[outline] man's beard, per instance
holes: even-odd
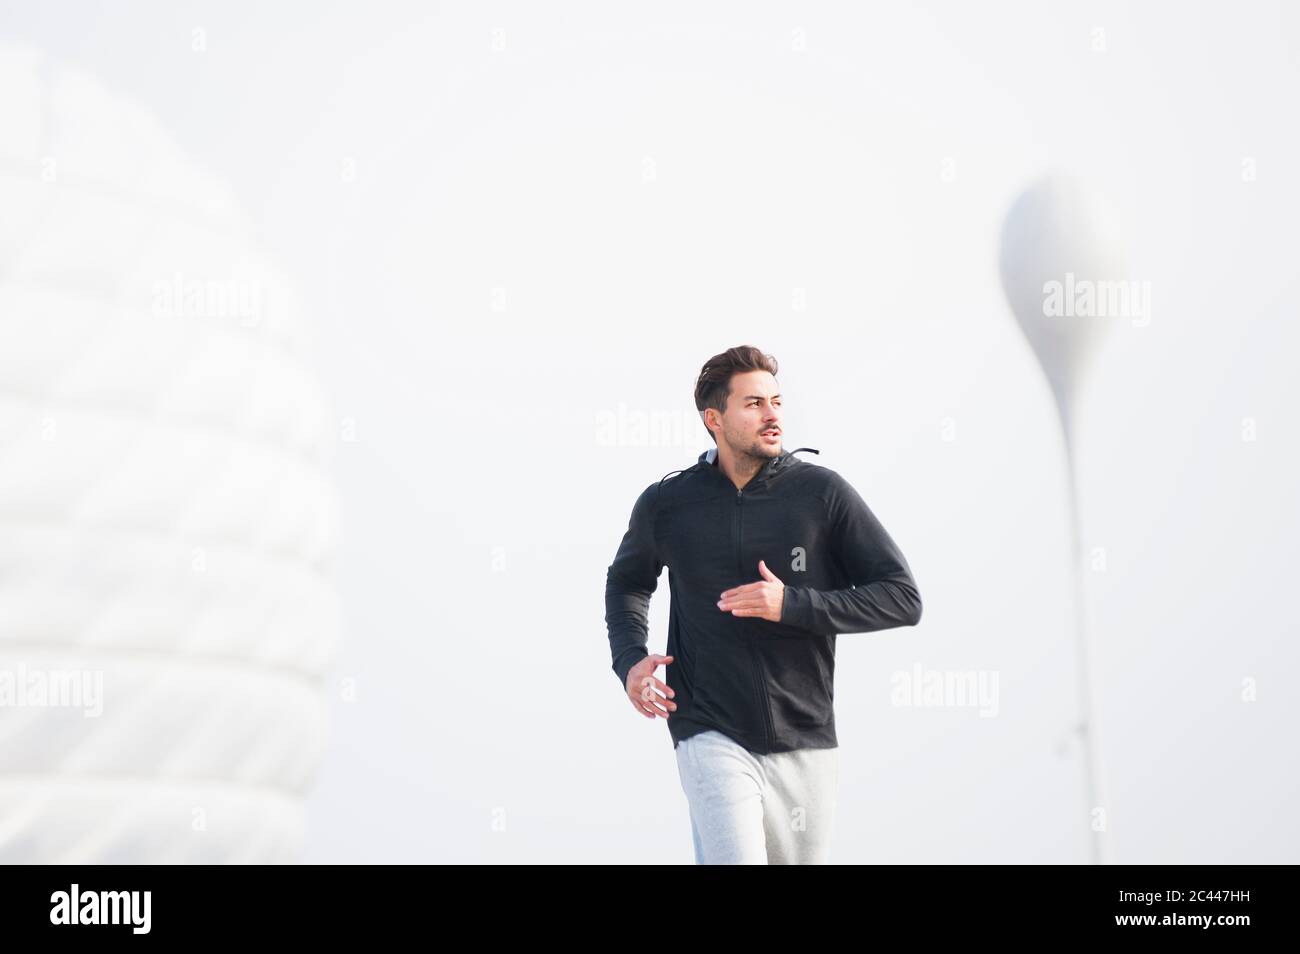
[[[742,473],[752,473],[757,471],[768,461],[778,456],[783,448],[781,441],[768,445],[760,435],[754,438],[744,447],[738,448],[730,442],[735,460]]]

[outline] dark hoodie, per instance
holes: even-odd
[[[717,465],[715,446],[688,469],[671,473],[641,492],[606,580],[606,619],[614,671],[625,688],[629,669],[647,655],[649,601],[663,567],[668,565],[671,602],[666,654],[675,658],[664,670],[663,680],[675,693],[676,710],[666,719],[674,743],[707,729],[718,729],[755,754],[837,746],[832,693],[836,635],[915,625],[921,617],[922,603],[906,559],[853,487],[835,471],[792,456],[808,447],[778,453],[740,491]],[[784,583],[781,622],[734,615],[717,607],[722,591],[761,580],[759,559]]]

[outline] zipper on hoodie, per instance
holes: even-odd
[[[774,743],[774,729],[772,725],[770,700],[767,692],[758,658],[758,654],[751,639],[746,638],[745,643],[751,659],[751,674],[757,696],[761,704],[767,745],[770,750]],[[735,536],[737,565],[741,581],[745,579],[742,553],[743,533],[743,487],[736,491],[736,506],[735,517],[736,531]]]

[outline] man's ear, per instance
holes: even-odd
[[[712,433],[714,429],[710,426],[709,413],[711,410],[716,415],[716,409],[710,408],[706,408],[701,412],[701,416],[706,429]]]

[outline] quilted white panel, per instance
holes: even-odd
[[[186,156],[148,111],[104,88],[95,78],[32,50],[0,49],[0,862],[293,862],[304,839],[302,809],[327,738],[323,682],[338,646],[340,613],[330,574],[336,539],[337,495],[326,468],[335,429],[308,358],[310,325],[289,282],[263,252],[228,187]]]

